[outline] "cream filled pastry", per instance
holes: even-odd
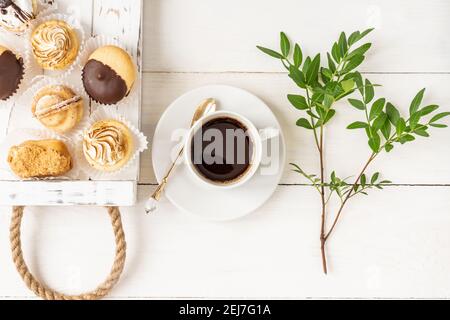
[[[37,62],[42,68],[50,70],[61,70],[73,63],[78,53],[79,47],[79,41],[76,33],[66,22],[58,20],[51,20],[39,25],[33,32],[31,38],[31,42],[33,54]]]
[[[66,133],[75,127],[82,118],[84,111],[84,102],[81,96],[78,95],[68,87],[60,85],[52,85],[43,88],[37,92],[33,100],[32,107],[33,116],[40,121],[43,125],[49,129],[59,133]]]
[[[36,16],[38,8],[37,7],[37,0],[0,0],[0,25],[8,31],[16,33],[22,33],[28,28],[30,21],[34,19]]]
[[[92,167],[100,171],[109,172],[114,172],[125,166],[132,156],[134,147],[132,135],[128,127],[124,124],[115,120],[104,120],[96,123],[89,129],[85,131],[83,139],[83,151],[86,159]]]

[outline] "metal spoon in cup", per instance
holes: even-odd
[[[147,214],[154,213],[157,209],[157,205],[163,194],[169,180],[174,171],[178,164],[179,160],[182,156],[184,152],[184,147],[182,147],[178,154],[178,155],[169,168],[165,176],[162,180],[160,184],[147,202],[145,208]],[[197,108],[194,114],[191,124],[191,128],[202,118],[207,115],[216,111],[216,101],[211,98],[202,102]]]

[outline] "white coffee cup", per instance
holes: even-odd
[[[184,150],[185,161],[190,172],[197,180],[206,186],[216,188],[229,189],[241,186],[250,180],[256,173],[262,161],[262,141],[258,129],[253,124],[253,123],[243,116],[234,112],[222,111],[218,111],[207,116],[198,121],[191,129],[188,133],[185,143]],[[252,149],[249,168],[239,177],[235,180],[223,182],[215,181],[209,179],[199,172],[192,160],[192,146],[193,140],[197,132],[202,129],[204,125],[216,119],[230,119],[234,120],[240,124],[246,129],[246,133],[251,142]]]

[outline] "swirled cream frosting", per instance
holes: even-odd
[[[83,151],[86,158],[91,165],[100,170],[105,171],[115,171],[124,165],[130,158],[132,150],[132,142],[131,135],[128,128],[123,123],[113,120],[96,122],[92,127],[84,133],[83,146]]]
[[[79,47],[79,42],[75,32],[66,22],[62,21],[53,20],[44,23],[37,27],[33,32],[31,39],[33,54],[37,62],[45,69],[55,70],[56,69],[63,69],[72,63],[75,59],[78,53]]]

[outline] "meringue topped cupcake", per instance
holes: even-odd
[[[80,43],[76,31],[64,21],[60,20],[51,20],[41,24],[32,32],[31,39],[32,52],[37,62],[43,69],[52,70],[61,70],[66,68],[74,62],[78,54]]]
[[[129,128],[121,122],[116,120],[103,120],[95,123],[89,129],[84,132],[83,141],[83,152],[86,159],[91,166],[97,170],[104,172],[114,172],[119,170],[126,165],[131,158],[134,152],[134,144],[132,134]]]

